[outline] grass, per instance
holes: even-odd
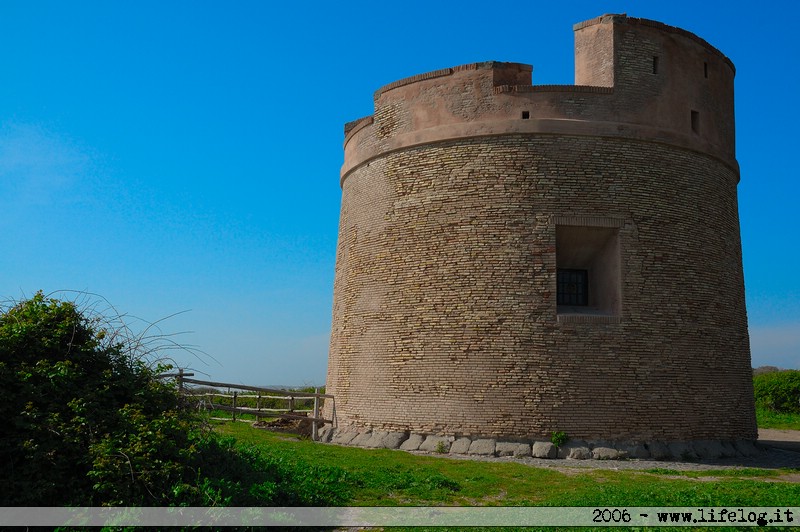
[[[758,428],[777,429],[800,430],[800,414],[794,413],[779,413],[769,409],[761,407],[756,407],[756,414]]]
[[[215,426],[219,432],[235,437],[239,442],[255,445],[263,452],[278,456],[282,459],[341,468],[347,473],[337,488],[347,492],[348,505],[357,506],[440,505],[543,506],[784,506],[800,499],[800,484],[779,481],[789,470],[736,469],[701,472],[678,472],[673,470],[625,471],[586,469],[557,470],[504,461],[472,461],[378,449],[374,450],[324,445],[292,436],[256,429],[244,423],[220,423]]]
[[[782,474],[782,470],[754,468],[746,468],[722,470],[684,471],[675,470],[666,468],[657,468],[642,471],[660,475],[683,476],[690,478],[723,477],[752,478],[753,477],[760,477],[764,478],[771,477],[778,477]]]
[[[743,468],[697,471],[681,471],[663,468],[636,471],[581,468],[556,468],[536,467],[510,461],[483,461],[461,460],[433,455],[416,455],[399,451],[325,445],[292,435],[256,429],[246,423],[214,422],[216,430],[277,459],[297,464],[296,471],[308,471],[304,477],[313,480],[314,475],[330,474],[336,481],[318,480],[334,491],[334,498],[350,506],[496,506],[671,507],[788,507],[800,498],[800,483],[794,481],[799,470]],[[800,430],[800,414],[781,414],[758,407],[756,413],[759,428]],[[416,532],[439,529],[422,527],[407,529]],[[609,528],[583,528],[582,530],[613,530]],[[491,532],[517,529],[491,528]]]

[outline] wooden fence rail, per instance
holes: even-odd
[[[179,369],[178,373],[162,374],[160,378],[176,378],[180,395],[192,399],[198,399],[198,407],[208,410],[219,410],[231,412],[233,420],[236,421],[237,414],[253,414],[257,420],[264,418],[276,418],[310,420],[312,425],[312,440],[318,440],[318,428],[326,423],[335,423],[335,404],[333,395],[320,393],[317,387],[314,392],[305,392],[281,389],[273,389],[248,385],[199,380],[191,378],[192,374]],[[333,401],[332,419],[323,418],[321,411],[321,399]],[[221,393],[217,390],[207,392],[199,391],[194,387],[187,387],[186,384],[227,389],[229,393]],[[287,401],[287,408],[267,408],[261,404],[268,401],[273,405],[275,401]],[[256,407],[240,405],[240,399],[256,399]],[[215,403],[212,397],[226,397],[231,399],[230,404]],[[309,409],[296,408],[298,402],[313,402],[313,407]],[[251,392],[242,394],[240,391]],[[208,402],[204,401],[207,396]]]

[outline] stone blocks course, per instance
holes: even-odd
[[[505,456],[526,457],[531,456],[531,445],[526,443],[504,442],[497,442],[495,446],[495,455],[501,457]]]
[[[496,441],[493,439],[475,439],[471,444],[467,452],[467,454],[477,455],[494,456],[496,448]]]
[[[462,437],[455,440],[452,444],[450,448],[450,453],[455,454],[467,454],[469,450],[472,441],[470,438]]]
[[[548,441],[518,442],[467,436],[456,437],[441,435],[383,431],[371,431],[357,432],[352,426],[341,430],[328,430],[320,441],[334,444],[357,446],[367,448],[382,448],[424,452],[435,454],[468,455],[487,457],[504,457],[583,460],[652,460],[702,461],[739,456],[755,456],[764,451],[757,443],[748,440],[728,441],[704,440],[669,442],[612,442],[604,440],[590,441],[574,439],[558,447]]]
[[[410,451],[414,451],[418,450],[425,439],[424,435],[412,433],[399,447],[400,450]]]
[[[535,442],[532,447],[532,456],[538,458],[554,459],[558,457],[558,449],[553,443],[549,442]]]
[[[451,439],[447,437],[437,436],[427,436],[419,447],[420,451],[443,453],[449,452],[451,445]]]

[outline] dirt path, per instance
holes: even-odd
[[[800,431],[796,430],[766,429],[759,429],[759,441],[761,444],[782,449],[800,452]]]
[[[779,469],[800,469],[800,453],[771,447],[756,456],[750,457],[727,458],[710,461],[687,462],[679,461],[663,461],[632,459],[628,460],[585,460],[563,459],[553,460],[534,458],[496,457],[492,458],[469,455],[449,455],[448,457],[454,459],[487,460],[505,461],[526,464],[537,467],[559,469],[573,469],[577,468],[594,469],[627,470],[669,469],[679,471],[703,471],[744,468]],[[795,481],[800,482],[800,475],[795,475]]]
[[[705,471],[742,468],[783,469],[800,469],[800,431],[761,429],[759,433],[759,444],[764,450],[756,456],[748,457],[727,458],[715,460],[693,462],[642,460],[582,460],[564,459],[552,460],[536,458],[496,457],[480,457],[473,455],[447,455],[453,459],[506,461],[527,464],[537,467],[567,470],[583,469],[629,470],[668,469],[679,471]],[[800,482],[800,473],[780,476],[782,481]]]

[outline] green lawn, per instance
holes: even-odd
[[[778,429],[800,430],[800,414],[794,413],[778,413],[766,408],[758,407],[756,409],[757,424],[759,428]]]
[[[336,487],[344,491],[350,506],[432,505],[581,506],[784,506],[800,499],[800,484],[780,481],[782,477],[798,470],[771,470],[749,469],[682,473],[667,469],[644,471],[622,471],[574,468],[567,471],[531,466],[513,462],[460,460],[443,457],[416,455],[400,451],[376,449],[372,450],[321,444],[287,434],[273,433],[242,423],[222,423],[215,424],[216,430],[282,459],[345,470],[346,474]]]

